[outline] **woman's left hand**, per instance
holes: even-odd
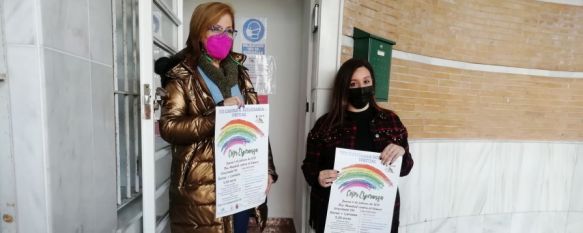
[[[244,100],[237,96],[233,96],[223,100],[224,107],[225,106],[237,105],[238,107],[239,108],[244,107],[245,103]]]
[[[391,164],[400,157],[404,155],[405,154],[405,150],[403,147],[392,143],[387,146],[384,149],[381,153],[380,160],[381,158],[383,165]]]
[[[268,175],[268,182],[266,190],[265,189],[265,194],[268,195],[270,191],[271,186],[273,182],[273,179],[271,175]]]

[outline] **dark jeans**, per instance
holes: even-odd
[[[233,219],[234,217],[234,233],[247,233],[248,226],[249,222],[250,214],[250,210],[247,210],[234,214]]]

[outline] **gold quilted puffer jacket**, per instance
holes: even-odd
[[[171,185],[170,190],[170,209],[171,231],[175,233],[233,233],[233,221],[232,216],[215,218],[215,204],[214,149],[215,105],[209,90],[189,57],[185,56],[179,63],[171,68],[165,75],[170,79],[164,84],[167,94],[162,105],[162,113],[160,121],[160,131],[162,138],[172,145]],[[254,90],[245,67],[239,65],[239,72],[238,83],[246,104],[257,104],[257,94]],[[252,215],[256,218],[261,230],[265,228],[267,213],[267,205],[264,203],[257,207]],[[277,177],[271,154],[271,148],[269,148],[269,167],[268,172],[275,181]],[[240,63],[244,63],[245,55],[232,53],[232,57]]]

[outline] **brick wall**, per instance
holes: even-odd
[[[414,139],[435,138],[478,139],[552,140],[571,141],[583,140],[583,79],[555,78],[473,71],[431,65],[393,58],[389,91],[389,103],[379,103],[384,107],[394,110],[400,116],[410,132],[410,137]],[[341,61],[349,59],[352,53],[352,48],[343,46]]]
[[[545,78],[541,77],[472,71],[441,67],[397,59],[393,59],[389,100],[389,104],[382,105],[397,112],[409,130],[412,138],[509,139],[544,140],[583,140],[583,79]]]
[[[583,7],[570,6],[529,0],[490,0],[486,1],[454,0],[345,0],[343,34],[351,36],[354,26],[397,42],[396,49],[417,54],[467,62],[517,67],[567,71],[583,71]]]
[[[396,0],[378,1],[370,0],[345,0],[343,35],[351,36],[354,26],[395,41],[397,50],[434,57],[473,63],[565,71],[583,71],[583,24],[583,7],[568,6],[527,0],[483,1],[452,0],[448,1]],[[583,79],[556,78],[474,71],[437,66],[393,58],[389,94],[389,102],[382,105],[397,112],[410,131],[410,137],[415,139],[432,138],[477,139],[549,140],[568,141],[583,140]],[[341,61],[352,57],[352,48],[343,46]]]

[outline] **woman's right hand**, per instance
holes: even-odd
[[[320,186],[326,188],[331,186],[333,181],[335,181],[336,180],[339,173],[337,170],[321,170],[319,174],[318,179]]]
[[[245,103],[244,102],[240,97],[236,96],[232,96],[232,97],[227,98],[223,100],[224,102],[223,101],[224,106],[226,106],[237,105],[239,108],[244,107]]]

